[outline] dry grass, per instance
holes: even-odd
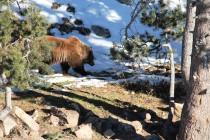
[[[56,137],[58,132],[58,137],[61,133],[63,137],[62,139],[69,139],[70,136],[72,140],[76,138],[72,135],[66,135],[63,131],[64,127],[56,127],[51,125],[44,119],[48,114],[43,111],[47,106],[54,106],[68,108],[68,105],[72,103],[76,103],[86,110],[88,110],[92,112],[101,118],[106,118],[110,116],[121,119],[130,121],[137,120],[142,120],[141,116],[146,112],[150,113],[157,118],[162,119],[167,117],[167,112],[163,109],[168,107],[163,100],[158,98],[151,95],[146,95],[148,94],[130,92],[123,88],[119,86],[115,85],[109,85],[99,88],[79,88],[81,89],[73,88],[64,90],[60,90],[64,87],[55,86],[51,89],[45,90],[35,90],[31,92],[27,93],[18,93],[13,95],[13,106],[17,106],[21,107],[24,111],[30,111],[34,109],[38,110],[39,114],[37,121],[40,125],[41,129],[41,134],[51,134]],[[4,95],[0,93],[0,106],[3,107],[4,103]],[[93,139],[105,139],[104,137],[97,133],[96,134]]]

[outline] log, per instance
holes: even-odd
[[[14,112],[17,117],[27,125],[30,129],[34,131],[38,131],[39,129],[39,124],[35,122],[35,121],[31,116],[27,114],[20,108],[16,106],[14,108]]]
[[[5,118],[9,115],[12,110],[11,108],[5,107],[4,109],[0,111],[0,120],[3,121],[4,121]]]
[[[14,119],[11,115],[8,115],[4,120],[3,122],[4,132],[5,135],[9,135],[11,130],[17,125],[16,121]]]

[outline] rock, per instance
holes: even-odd
[[[78,125],[79,119],[79,113],[77,111],[71,110],[63,110],[63,111],[66,115],[67,125],[66,123],[67,127],[72,127],[70,128],[75,127]]]
[[[109,129],[107,130],[103,133],[105,137],[109,139],[115,135],[115,133],[111,130],[113,129]]]
[[[3,121],[4,133],[5,135],[9,135],[11,130],[17,125],[16,121],[14,119],[11,115],[8,115]]]
[[[142,133],[143,126],[142,126],[141,122],[137,121],[132,121],[131,124],[135,129],[136,131],[136,133],[141,135]]]
[[[129,5],[131,5],[133,1],[133,0],[116,0],[122,4]]]
[[[62,5],[56,2],[53,2],[51,8],[52,9],[57,9]]]
[[[80,139],[85,140],[91,140],[92,138],[93,132],[91,126],[91,124],[84,124],[80,125],[78,130],[75,131],[76,136]]]
[[[111,33],[110,33],[109,29],[102,27],[98,25],[93,25],[92,24],[91,29],[96,35],[106,38],[107,38],[111,37]]]
[[[75,27],[75,31],[76,30],[82,35],[86,35],[84,36],[90,35],[91,31],[89,28],[83,27]]]
[[[66,11],[70,12],[74,14],[75,14],[76,10],[75,7],[70,4],[68,4],[67,7]]]
[[[55,107],[51,107],[50,112],[51,110],[51,115],[53,115],[58,117],[60,121],[59,120],[59,124],[63,126],[63,125],[67,124],[66,114],[62,111],[60,111],[62,110]]]
[[[76,19],[74,22],[74,24],[79,26],[80,25],[84,25],[83,21],[79,19]]]
[[[20,108],[16,106],[14,107],[14,111],[18,118],[22,120],[20,121],[23,121],[30,129],[34,131],[38,131],[39,129],[39,125],[35,122],[31,116],[27,114]]]
[[[53,115],[50,115],[50,119],[49,117],[50,124],[55,125],[53,126],[58,126],[59,122],[59,118]]]
[[[65,17],[63,17],[62,20],[64,24],[66,24],[71,23],[69,19]]]
[[[58,29],[61,33],[67,33],[67,34],[71,32],[75,29],[74,25],[70,23],[63,23],[62,25],[61,23]]]
[[[2,121],[10,114],[12,110],[11,107],[5,107],[4,109],[0,111],[0,120],[2,120]]]
[[[150,121],[151,119],[151,117],[150,113],[145,113],[145,121]]]
[[[51,113],[56,116],[60,119],[59,124],[62,125],[66,125],[68,127],[76,127],[78,125],[79,119],[79,113],[77,111],[73,110],[68,110],[64,108],[59,109],[54,107],[51,108]]]

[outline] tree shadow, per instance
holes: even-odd
[[[76,94],[72,92],[61,91],[50,89],[46,89],[46,90],[42,92],[45,92],[49,94],[42,93],[41,91],[37,90],[32,90],[27,92],[15,93],[16,97],[17,96],[14,100],[25,99],[31,99],[41,97],[43,98],[43,104],[48,104],[46,105],[54,106],[60,108],[72,109],[74,110],[76,109],[72,106],[72,102],[78,105],[80,109],[80,123],[84,122],[87,123],[91,123],[94,129],[99,133],[103,135],[105,129],[112,129],[115,133],[115,134],[114,138],[123,139],[140,139],[144,138],[142,136],[137,134],[133,126],[129,124],[125,123],[122,122],[115,118],[111,116],[107,118],[101,118],[92,112],[91,110],[87,109],[77,102],[75,101],[70,100],[73,99],[78,99],[86,102],[103,109],[120,118],[124,120],[130,121],[135,121],[137,120],[141,122],[145,131],[151,134],[155,134],[161,136],[163,136],[162,130],[165,120],[159,117],[154,111],[145,109],[132,104],[132,103],[120,101],[121,100],[115,100],[113,101],[121,105],[120,106],[115,106],[105,101],[99,99],[95,99]],[[151,119],[149,122],[145,121],[145,113],[150,113],[151,117]],[[86,114],[91,114],[92,119],[90,119],[88,115]],[[101,130],[98,124],[102,124]],[[64,97],[68,97],[69,98],[64,98]],[[33,101],[28,100],[31,102]]]
[[[123,88],[129,91],[135,91],[137,93],[146,94],[151,95],[158,98],[162,99],[163,103],[169,103],[169,96],[170,84],[169,82],[161,81],[157,84],[152,85],[152,84],[149,83],[149,81],[138,81],[140,82],[131,83],[125,83],[121,85]],[[182,82],[177,82],[175,85],[175,101],[179,103],[183,103],[186,95],[185,88]]]
[[[112,138],[116,139],[120,139],[124,140],[128,139],[137,140],[141,140],[145,139],[141,135],[137,134],[133,126],[126,123],[121,122],[116,119],[112,117],[106,118],[101,118],[90,110],[87,109],[80,104],[62,97],[63,96],[57,97],[59,96],[53,96],[53,94],[44,94],[35,90],[30,90],[32,91],[24,92],[19,92],[13,93],[17,96],[12,100],[19,100],[35,98],[42,97],[43,99],[43,103],[48,105],[50,106],[54,106],[60,108],[64,108],[74,110],[76,109],[72,106],[73,103],[78,105],[80,109],[80,115],[79,124],[84,123],[91,123],[91,124],[95,131],[101,134],[101,135],[105,135],[103,134],[107,129],[111,129],[113,130],[115,134]],[[87,102],[92,103],[97,106],[101,105],[102,106],[107,106],[104,108],[114,108],[115,111],[117,111],[117,108],[111,105],[101,102],[103,101],[92,100],[94,99],[89,99],[85,97],[77,95],[73,93],[67,92],[62,93],[58,93],[54,91],[53,93],[62,95],[67,96],[66,94],[72,95],[69,97],[72,98],[77,98]],[[47,109],[43,109],[44,112],[47,112]],[[100,127],[97,125],[99,124],[103,125]],[[34,102],[30,100],[29,100],[29,102]],[[92,117],[93,119],[90,118]]]
[[[115,100],[116,104],[120,104],[124,106],[121,107],[115,106],[106,102],[106,101],[101,100],[97,99],[90,98],[80,95],[76,94],[72,92],[60,91],[61,90],[48,89],[47,92],[51,92],[51,93],[60,95],[72,98],[81,100],[89,103],[93,105],[103,109],[110,112],[111,113],[123,119],[130,121],[140,120],[144,120],[145,118],[144,113],[147,112],[153,115],[156,120],[160,120],[162,119],[158,117],[155,112],[151,110],[147,110],[143,108],[133,105],[128,102],[123,102],[119,100]],[[87,94],[89,94],[88,92]]]

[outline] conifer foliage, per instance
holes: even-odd
[[[129,59],[126,57],[130,57],[130,58],[135,61],[144,57],[151,56],[156,56],[157,60],[159,58],[166,58],[167,56],[167,49],[163,48],[163,44],[164,44],[171,40],[175,40],[181,38],[183,34],[184,28],[185,14],[181,9],[179,5],[176,9],[171,9],[162,1],[164,0],[160,0],[156,1],[153,0],[149,1],[140,1],[136,4],[142,5],[142,3],[146,6],[142,7],[134,4],[134,10],[136,9],[136,11],[138,11],[138,16],[134,19],[133,20],[131,15],[131,21],[136,22],[134,21],[140,20],[142,24],[143,24],[150,27],[154,30],[158,30],[159,33],[160,31],[160,36],[155,35],[155,36],[151,34],[148,32],[143,33],[135,32],[130,29],[125,28],[125,39],[123,39],[123,42],[121,46],[118,46],[114,45],[114,48],[111,49],[111,53],[114,59]],[[132,13],[137,13],[135,11]],[[131,22],[128,23],[131,24]],[[140,9],[137,8],[139,7]],[[130,31],[129,33],[127,32]]]
[[[46,62],[49,62],[50,58],[50,49],[43,39],[43,36],[46,35],[48,26],[43,18],[35,6],[30,6],[25,9],[19,9],[19,11],[15,11],[14,5],[18,2],[14,1],[1,0],[0,3],[0,73],[4,72],[8,80],[10,85],[19,87],[20,88],[25,88],[31,85],[33,77],[30,71],[32,69],[39,69],[43,73],[47,73],[52,72],[49,66]],[[20,17],[15,16],[14,12],[18,14]],[[22,14],[24,10],[24,15]]]

